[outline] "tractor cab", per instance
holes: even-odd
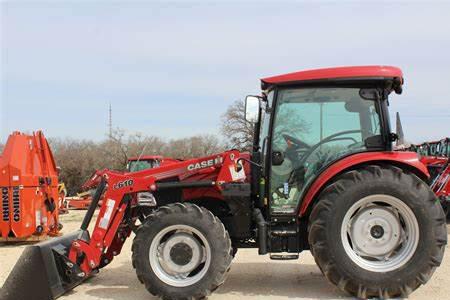
[[[132,157],[128,158],[126,170],[129,172],[136,172],[144,170],[151,169],[159,167],[164,166],[181,161],[180,159],[171,158],[165,157],[158,155],[146,155],[148,156]]]
[[[163,158],[162,156],[143,156],[141,157],[132,157],[128,159],[127,166],[127,171],[130,172],[135,172],[143,170],[150,169],[157,167],[159,167]]]
[[[246,119],[256,124],[253,159],[263,166],[260,176],[255,178],[260,186],[258,196],[263,204],[268,204],[271,215],[297,215],[304,196],[312,182],[333,163],[353,154],[374,151],[391,151],[393,136],[390,129],[388,110],[388,95],[393,91],[401,93],[403,80],[401,70],[395,67],[371,66],[367,67],[346,67],[305,71],[262,79],[263,96],[247,96],[246,101]]]

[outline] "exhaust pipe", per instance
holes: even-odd
[[[102,194],[106,186],[106,181],[103,179],[96,191],[92,202],[82,224],[81,229],[70,234],[33,245],[26,248],[6,280],[0,292],[0,300],[23,300],[27,299],[40,300],[54,300],[83,282],[88,277],[80,268],[78,264],[69,260],[68,255],[73,241],[78,240],[82,240],[89,241],[89,235],[87,229]]]
[[[259,245],[258,253],[259,255],[263,255],[268,253],[267,246],[267,223],[264,218],[262,214],[260,209],[255,208],[253,211],[253,216],[256,222],[257,226],[257,237],[258,247]]]

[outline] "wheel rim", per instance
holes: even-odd
[[[360,267],[372,272],[388,272],[399,268],[409,261],[417,249],[419,238],[419,228],[417,220],[413,212],[404,202],[397,198],[389,195],[378,194],[365,197],[353,204],[344,217],[341,229],[341,238],[345,252],[350,258],[355,263]]]
[[[180,224],[167,227],[160,231],[151,242],[149,253],[150,266],[158,278],[165,283],[177,287],[184,287],[192,285],[196,283],[203,278],[209,268],[211,261],[211,248],[205,236],[197,229],[187,225]]]

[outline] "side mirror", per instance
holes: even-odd
[[[281,165],[284,161],[284,156],[283,152],[278,151],[274,151],[272,154],[272,164],[273,166],[277,166]]]
[[[260,98],[256,96],[247,96],[245,100],[245,118],[248,122],[255,123],[258,121],[260,106]]]

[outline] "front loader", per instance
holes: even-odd
[[[246,121],[255,124],[254,142],[252,154],[232,150],[206,157],[193,159],[132,173],[103,172],[99,178],[96,194],[78,232],[27,248],[2,288],[0,299],[55,299],[107,265],[119,254],[126,239],[134,232],[132,263],[139,280],[151,294],[167,299],[202,299],[223,284],[237,248],[257,248],[259,254],[278,260],[298,259],[300,251],[310,250],[325,277],[342,290],[360,298],[406,296],[428,281],[442,261],[447,235],[444,213],[428,183],[429,173],[415,153],[392,151],[396,135],[391,133],[388,111],[388,99],[391,92],[402,93],[403,75],[398,67],[366,66],[323,69],[298,72],[261,79],[262,94],[246,98]],[[92,233],[87,230],[101,196],[103,200]],[[154,201],[142,201],[138,194],[151,193]]]

